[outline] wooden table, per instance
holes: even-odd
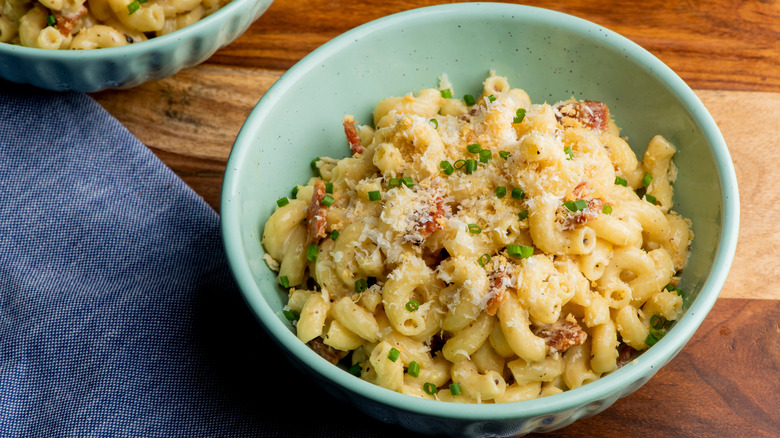
[[[780,0],[723,1],[651,0],[615,3],[605,0],[539,0],[525,3],[579,16],[616,31],[649,50],[676,71],[699,95],[721,128],[735,164],[741,197],[741,228],[736,257],[720,299],[686,349],[646,385],[601,414],[546,436],[595,437],[627,436],[780,437],[780,230],[772,213],[780,203],[780,190],[774,188],[780,173]],[[395,12],[443,2],[425,0],[363,1],[276,0],[269,9],[243,36],[201,65],[181,72],[172,77],[128,90],[99,92],[92,96],[139,138],[211,205],[218,211],[222,175],[234,138],[252,107],[281,74],[308,53],[334,37],[358,25]]]

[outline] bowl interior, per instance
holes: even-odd
[[[263,251],[259,241],[264,223],[273,211],[277,198],[288,196],[292,187],[310,179],[309,161],[319,156],[344,157],[349,154],[341,123],[344,114],[352,114],[361,123],[372,123],[371,112],[379,99],[438,86],[438,77],[445,73],[454,87],[454,95],[478,94],[490,69],[508,78],[511,86],[526,89],[534,103],[553,102],[571,97],[605,101],[640,159],[652,135],[662,134],[679,148],[675,161],[680,170],[675,189],[676,211],[692,219],[696,237],[681,287],[696,296],[683,321],[641,359],[655,367],[623,369],[587,386],[589,394],[606,393],[637,377],[653,373],[683,347],[714,302],[725,279],[735,245],[738,210],[734,172],[723,140],[709,115],[689,88],[656,58],[619,35],[588,22],[551,11],[514,5],[482,4],[461,4],[426,8],[390,16],[358,28],[322,46],[285,74],[260,101],[238,136],[227,167],[221,205],[226,247],[234,274],[248,302],[264,325],[290,353],[306,359],[317,373],[387,401],[402,400],[343,373],[343,378],[296,340],[280,310],[287,299],[262,259]],[[519,414],[499,406],[449,407],[449,414],[464,417],[492,415],[508,417]],[[588,399],[582,391],[576,390],[554,396],[563,404],[572,406]],[[404,399],[408,407],[430,409],[422,401]],[[526,402],[529,415],[540,405]]]

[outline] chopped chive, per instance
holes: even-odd
[[[420,365],[420,364],[415,361],[411,361],[408,366],[407,372],[411,377],[415,378],[419,377]]]
[[[331,194],[333,193],[333,184],[331,183],[326,183],[324,184],[325,188],[325,191],[326,193]]]
[[[612,206],[608,205],[604,205],[602,212],[605,214],[611,214],[613,210]]]
[[[348,370],[349,373],[357,377],[361,376],[362,369],[359,363],[354,363]]]
[[[445,90],[440,90],[441,97],[449,99],[450,98],[452,98],[452,93],[451,89],[443,89]]]
[[[411,300],[407,302],[405,306],[406,308],[409,312],[413,312],[417,310],[420,306],[419,302],[415,300]]]
[[[454,168],[459,170],[460,169],[464,167],[466,163],[466,160],[460,159],[454,162]]]
[[[277,206],[279,207],[283,207],[289,204],[289,199],[286,197],[284,197],[277,200]]]
[[[431,395],[435,395],[438,391],[438,389],[435,384],[434,384],[430,382],[426,382],[423,386],[423,389],[426,394]]]
[[[450,175],[454,172],[454,168],[452,166],[449,161],[444,160],[440,162],[440,166],[443,170],[446,175]]]
[[[626,187],[627,187],[627,180],[619,176],[616,176],[615,181],[615,185],[620,185]]]
[[[490,262],[491,258],[489,254],[486,253],[479,257],[478,262],[481,267],[483,267],[485,266]]]
[[[480,162],[485,163],[487,163],[491,158],[492,160],[492,153],[489,149],[484,149],[479,152],[479,156]]]
[[[473,224],[468,224],[467,228],[469,232],[473,234],[477,234],[481,233],[482,230],[480,226],[477,224],[471,223]]]
[[[473,106],[476,102],[475,98],[471,94],[467,94],[463,96],[464,103],[468,106]]]
[[[387,357],[387,358],[393,362],[397,361],[400,356],[400,351],[392,347],[391,347],[390,351]]]
[[[568,147],[564,148],[564,152],[567,156],[567,160],[572,160],[574,157],[573,151],[571,147],[570,146],[566,146]]]
[[[534,246],[526,246],[513,244],[507,246],[507,252],[510,256],[514,257],[523,258],[528,258],[532,256],[534,251]]]
[[[279,281],[280,285],[286,288],[288,288],[290,287],[289,278],[286,276],[281,276],[280,278],[279,276]]]
[[[642,185],[645,187],[649,187],[653,179],[652,175],[647,172],[645,172],[642,179]]]
[[[466,174],[470,174],[472,173],[476,170],[477,166],[477,161],[472,159],[468,159],[470,160],[465,160],[465,166],[464,170]]]
[[[399,178],[390,178],[388,182],[389,189],[390,188],[395,188],[400,187],[401,183],[401,179]]]
[[[525,194],[524,190],[514,187],[511,192],[511,197],[515,199],[520,200],[524,199],[525,195]]]
[[[300,316],[299,312],[295,310],[290,309],[288,310],[283,310],[283,314],[288,320],[293,321],[297,320],[301,317]]]
[[[529,213],[529,211],[528,210],[524,210],[520,212],[519,211],[518,216],[519,220],[524,220],[528,217]]]
[[[436,130],[439,127],[437,119],[433,118],[432,117],[429,121],[434,127]]]
[[[526,110],[523,108],[518,108],[516,111],[516,115],[513,120],[514,125],[515,124],[519,124],[523,121],[526,114]]]
[[[308,245],[306,254],[306,258],[311,262],[315,262],[316,261],[319,249],[318,245],[314,243]]]
[[[368,197],[370,201],[377,201],[381,200],[381,192],[379,191],[369,191],[368,193]]]
[[[360,279],[356,280],[354,286],[355,291],[359,293],[364,291],[368,289],[367,279]]]
[[[413,187],[414,183],[413,179],[410,177],[402,177],[401,179],[401,183],[410,188]]]
[[[473,153],[479,153],[482,149],[480,145],[476,143],[472,143],[474,144],[469,144],[466,149],[467,149],[468,152]]]
[[[664,323],[662,319],[662,318],[657,315],[652,315],[652,316],[650,320],[650,326],[655,329],[660,329],[662,328]]]
[[[334,203],[335,199],[330,195],[328,195],[326,194],[323,198],[321,202],[323,205],[328,206],[332,205]]]
[[[46,21],[48,25],[49,26],[53,26],[57,23],[56,19],[54,15],[49,15],[46,17]]]
[[[449,385],[450,393],[454,396],[459,395],[462,393],[461,389],[460,384],[456,382]]]
[[[140,8],[140,4],[138,0],[133,1],[127,5],[128,13],[131,15],[137,11]]]
[[[506,197],[506,187],[502,186],[498,186],[495,191],[496,195],[499,198],[503,198],[505,195]]]
[[[317,165],[317,163],[322,159],[318,157],[318,158],[313,159],[310,163],[310,167],[316,176],[319,176],[320,174],[319,168]]]
[[[336,240],[337,240],[340,233],[338,232],[340,231],[333,229],[330,234],[330,238],[335,241]]]
[[[500,151],[499,154],[500,157],[505,160],[508,159],[511,154],[509,151]]]
[[[649,194],[645,194],[644,199],[652,204],[657,204],[657,200],[654,196]]]
[[[299,186],[294,186],[291,192],[293,198],[297,198],[297,195],[299,191]]]

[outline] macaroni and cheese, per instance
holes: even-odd
[[[640,163],[612,120],[607,105],[600,102],[571,100],[550,104],[532,104],[526,91],[510,87],[506,78],[490,73],[479,96],[452,97],[452,88],[444,76],[441,87],[379,101],[370,124],[361,124],[348,115],[342,121],[352,156],[338,160],[322,156],[311,163],[316,175],[277,202],[278,206],[265,225],[262,238],[267,262],[290,295],[284,312],[294,323],[298,338],[331,362],[343,364],[358,377],[398,392],[426,398],[465,403],[499,403],[531,399],[573,389],[608,374],[657,341],[682,311],[684,294],[676,287],[693,238],[690,221],[672,211],[675,147],[659,135],[651,140]]]
[[[0,0],[0,42],[16,44],[29,47],[48,49],[92,49],[122,46],[167,34],[196,22],[224,6],[230,0]]]

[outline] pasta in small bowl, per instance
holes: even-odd
[[[224,240],[231,268],[249,305],[286,355],[320,383],[380,420],[396,422],[416,432],[454,436],[512,436],[561,428],[582,417],[597,414],[645,383],[683,348],[715,302],[737,245],[738,204],[734,171],[723,139],[705,108],[679,77],[641,48],[604,28],[563,14],[518,5],[460,4],[425,8],[387,17],[353,30],[318,49],[285,74],[260,101],[237,137],[226,171],[221,208]]]
[[[271,0],[8,0],[0,4],[0,77],[13,82],[24,83],[51,90],[93,92],[108,88],[129,88],[147,81],[165,78],[184,68],[199,64],[243,33],[271,4]]]

